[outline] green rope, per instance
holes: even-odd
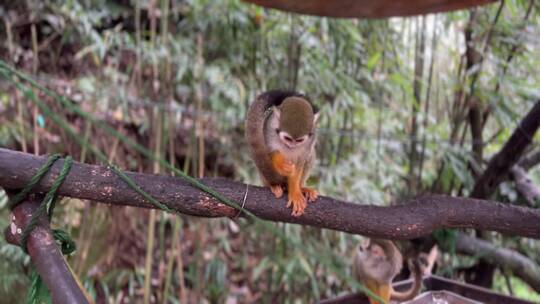
[[[69,155],[64,161],[63,166],[58,176],[54,181],[44,198],[36,210],[32,213],[31,218],[21,234],[20,246],[27,254],[27,242],[28,238],[37,225],[39,220],[43,215],[48,214],[48,220],[51,221],[52,216],[57,198],[56,192],[63,182],[71,169],[72,163],[72,159]],[[48,157],[46,161],[36,172],[22,190],[11,198],[7,206],[12,210],[22,202],[47,172],[49,172],[53,164],[62,156],[55,154]],[[43,283],[37,271],[33,268],[30,277],[31,284],[27,296],[27,303],[31,304],[46,303],[52,303],[51,298],[48,290]],[[72,253],[77,249],[75,243],[71,238],[68,233],[62,230],[56,229],[52,231],[53,237],[57,243],[63,255],[68,255]]]
[[[60,154],[55,154],[50,156],[47,160],[38,170],[23,189],[17,194],[12,197],[9,202],[8,206],[11,210],[22,201],[35,186],[50,169],[54,162],[60,158]]]
[[[32,231],[37,225],[39,220],[43,215],[48,214],[50,219],[52,216],[52,214],[48,212],[48,208],[49,204],[53,202],[56,198],[56,193],[58,189],[61,185],[65,179],[71,168],[72,164],[72,159],[70,156],[66,156],[63,166],[58,176],[54,181],[38,208],[33,212],[30,220],[22,233],[21,238],[21,245],[26,252],[27,250],[27,239]]]
[[[63,230],[59,229],[53,229],[53,235],[60,248],[63,255],[69,255],[76,251],[76,244],[67,232]]]
[[[146,192],[122,171],[114,165],[110,165],[111,170],[130,187],[136,192],[142,196],[157,208],[170,213],[180,213],[175,210],[170,208],[166,205],[160,202],[153,197],[148,193]]]
[[[40,276],[35,267],[32,267],[29,277],[30,277],[30,285],[27,293],[26,300],[26,304],[52,304],[51,296],[48,289],[42,280]]]
[[[69,156],[65,158],[63,166],[57,178],[56,178],[37,209],[32,214],[31,218],[22,233],[20,244],[24,251],[27,252],[27,240],[30,234],[37,225],[39,220],[43,215],[47,214],[50,220],[52,216],[52,212],[56,198],[56,193],[58,189],[62,184],[70,170],[72,165],[72,158]],[[24,188],[10,200],[9,206],[12,210],[25,199],[28,194],[50,169],[56,160],[60,158],[60,154],[55,154],[48,158],[44,165],[42,165]],[[61,244],[68,243],[69,242],[63,233],[57,233]],[[74,247],[74,243],[71,241],[72,244],[65,245],[68,247]]]

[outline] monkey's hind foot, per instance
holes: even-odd
[[[313,202],[317,199],[318,195],[318,194],[317,190],[311,188],[303,187],[301,190],[303,194],[307,199],[308,202]]]
[[[301,191],[295,191],[293,192],[289,192],[288,197],[287,208],[291,207],[292,205],[292,216],[293,216],[297,217],[302,215],[307,205],[307,203],[306,199],[302,193]]]
[[[276,196],[274,197],[278,198],[278,199],[282,197],[284,192],[283,187],[280,185],[271,185],[270,187],[269,185],[271,192]]]

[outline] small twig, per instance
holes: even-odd
[[[505,281],[506,286],[508,290],[509,294],[513,296],[514,294],[512,286],[509,275],[507,273],[503,268],[499,268],[500,271],[503,276],[503,277]]]

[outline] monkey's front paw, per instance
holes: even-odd
[[[302,190],[302,192],[306,198],[307,198],[308,202],[313,202],[317,199],[318,195],[318,194],[317,190],[305,187],[303,187]]]
[[[295,164],[285,158],[285,156],[280,152],[276,151],[271,153],[271,158],[272,164],[277,173],[283,176],[291,176],[296,170]]]
[[[282,197],[284,191],[282,186],[280,185],[274,185],[270,186],[270,188],[271,192],[275,195],[275,197],[279,199],[280,198]]]
[[[289,192],[287,206],[288,209],[291,205],[293,210],[291,215],[297,217],[302,215],[307,205],[307,203],[306,199],[300,190],[299,192]]]
[[[277,167],[278,171],[279,174],[283,176],[291,176],[294,172],[296,168],[295,164],[289,161],[285,160]]]

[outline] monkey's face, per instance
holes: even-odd
[[[356,274],[361,278],[369,278],[381,283],[387,283],[392,281],[396,271],[396,261],[393,261],[389,255],[381,245],[368,239],[361,244],[357,248],[356,260],[355,261],[358,273]],[[401,267],[399,264],[399,270]]]
[[[305,99],[297,97],[289,97],[284,100],[282,104],[274,109],[274,114],[277,120],[275,130],[279,138],[279,141],[286,147],[290,149],[295,149],[304,146],[309,146],[313,141],[315,128],[318,117],[318,113],[314,113],[311,104]]]
[[[388,258],[382,247],[379,245],[374,243],[370,243],[369,240],[367,244],[365,243],[360,246],[359,245],[359,250],[362,256],[366,257],[366,259],[370,264],[375,265],[380,265],[383,263],[387,263]]]
[[[313,134],[309,134],[305,135],[295,138],[287,132],[279,129],[275,129],[279,137],[281,142],[287,147],[292,149],[297,148],[305,144],[312,135]]]

